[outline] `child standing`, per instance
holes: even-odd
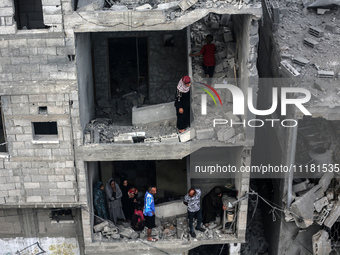
[[[216,63],[215,60],[215,53],[216,49],[215,44],[212,43],[213,39],[213,36],[210,34],[209,33],[206,37],[206,42],[207,42],[202,48],[200,52],[195,54],[189,54],[190,57],[194,57],[196,56],[203,55],[203,62],[202,66],[205,73],[205,76],[208,78],[212,78],[214,71]]]

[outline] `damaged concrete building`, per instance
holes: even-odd
[[[213,128],[213,118],[238,121],[255,117],[248,110],[242,118],[232,114],[232,97],[224,89],[216,89],[224,103],[215,107],[212,99],[207,100],[207,115],[201,114],[203,93],[199,84],[236,84],[246,96],[248,87],[253,88],[253,99],[256,103],[257,77],[258,20],[262,17],[261,1],[166,1],[42,0],[5,0],[0,3],[1,144],[0,180],[1,222],[0,242],[6,255],[18,252],[64,251],[68,254],[106,254],[113,251],[117,254],[155,254],[161,250],[175,255],[204,244],[227,244],[230,254],[239,254],[241,242],[245,242],[247,218],[247,197],[250,175],[246,173],[234,173],[224,178],[215,178],[205,175],[194,175],[194,163],[208,164],[209,155],[219,155],[219,164],[236,166],[250,165],[255,128],[239,126],[234,128],[224,124]],[[144,192],[151,183],[157,184],[156,204],[157,226],[154,233],[160,240],[151,246],[145,243],[145,232],[136,233],[126,226],[114,227],[105,223],[97,224],[93,206],[93,186],[96,181],[106,182],[113,177],[118,182],[125,178],[134,183],[139,190]],[[228,229],[219,230],[213,226],[195,239],[189,238],[186,225],[186,208],[181,202],[189,187],[201,188],[203,196],[216,185],[228,185],[238,191],[233,203],[234,209],[232,217],[223,219],[230,223]],[[193,78],[192,92],[194,120],[190,129],[179,135],[175,126],[176,116],[173,104],[177,83],[185,74]],[[207,33],[214,34],[217,62],[214,81],[205,81],[198,57],[191,59],[188,54],[201,48]]]
[[[278,2],[264,1],[263,8],[263,18],[260,29],[259,62],[258,66],[259,76],[263,78],[259,84],[258,105],[259,109],[269,109],[272,104],[271,95],[273,87],[281,88],[288,87],[299,89],[304,89],[310,92],[310,98],[305,105],[311,116],[297,108],[288,108],[286,116],[282,116],[279,107],[270,117],[281,121],[285,118],[293,120],[297,123],[290,128],[285,128],[277,122],[272,129],[269,124],[266,128],[257,129],[254,152],[261,147],[262,153],[253,153],[253,164],[276,165],[282,165],[292,167],[293,171],[281,174],[279,179],[277,175],[270,179],[260,180],[262,187],[258,192],[269,200],[284,209],[285,213],[277,211],[272,213],[279,216],[280,220],[273,221],[273,217],[268,217],[265,221],[268,227],[267,240],[269,244],[269,254],[339,254],[339,219],[340,213],[338,209],[339,197],[339,130],[340,126],[339,103],[339,83],[340,57],[338,46],[340,39],[339,14],[338,3],[331,1],[282,1]],[[300,98],[306,98],[302,93],[296,93],[291,97]],[[271,209],[266,204],[263,208]]]

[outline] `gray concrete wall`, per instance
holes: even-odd
[[[257,58],[257,52],[259,39],[258,30],[258,24],[256,19],[250,15],[234,15],[233,18],[234,30],[236,34],[237,46],[237,60],[239,65],[238,74],[237,86],[242,89],[245,97],[244,103],[245,115],[240,117],[247,121],[251,119],[255,119],[255,115],[251,113],[248,109],[248,87],[253,87],[253,105],[256,106],[257,102],[258,75],[256,64]],[[247,126],[246,135],[247,140],[253,140],[255,136],[255,128]]]
[[[149,99],[150,103],[161,103],[173,101],[176,87],[180,78],[187,74],[187,68],[186,64],[187,60],[186,55],[186,30],[182,30],[180,31],[139,32],[96,33],[93,37],[95,74],[96,100],[101,100],[97,103],[106,102],[109,100],[109,71],[107,39],[111,37],[148,37],[148,42],[149,82]],[[164,35],[169,34],[174,35],[174,47],[164,47]]]
[[[15,21],[12,25],[6,24],[1,24],[0,31],[2,39],[0,43],[0,76],[1,82],[0,93],[8,145],[8,153],[2,157],[0,162],[2,182],[0,197],[4,199],[6,206],[28,205],[56,203],[73,203],[78,201],[78,188],[74,160],[74,143],[80,144],[82,137],[79,124],[78,95],[76,80],[76,70],[75,61],[70,61],[68,55],[75,54],[72,33],[67,32],[63,33],[61,25],[62,16],[61,11],[68,12],[71,8],[66,1],[54,0],[43,2],[44,23],[48,25],[53,25],[52,29],[26,30],[17,31]],[[57,123],[58,136],[54,143],[34,141],[32,122],[50,122],[52,121]],[[14,15],[13,1],[2,1],[0,7],[1,11],[0,16],[4,15],[3,10],[12,10],[10,17]],[[47,107],[47,114],[39,114],[39,106]]]
[[[94,92],[93,81],[92,61],[91,50],[91,35],[88,33],[80,33],[76,35],[76,45],[77,67],[77,74],[79,90],[79,110],[81,126],[83,130],[85,126],[90,120],[94,118],[95,114]]]

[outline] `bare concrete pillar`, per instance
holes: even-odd
[[[39,232],[38,219],[37,214],[35,209],[31,208],[27,208],[25,209],[20,209],[20,213],[18,214],[21,214],[20,221],[21,226],[25,237],[28,238],[38,237]]]

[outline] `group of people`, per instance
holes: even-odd
[[[94,187],[94,207],[96,215],[103,219],[109,219],[116,224],[118,219],[125,220],[129,220],[131,223],[131,227],[136,231],[142,230],[147,226],[147,240],[151,242],[159,241],[151,236],[152,230],[155,226],[155,203],[154,196],[157,192],[156,186],[150,186],[144,196],[144,206],[137,199],[138,189],[129,186],[127,180],[123,180],[122,189],[112,178],[106,183],[105,191],[107,199],[105,199],[104,190],[104,185],[98,181]],[[204,196],[201,210],[201,190],[191,188],[185,196],[183,201],[188,207],[188,215],[190,235],[195,238],[196,236],[193,226],[193,221],[195,217],[197,220],[196,230],[204,232],[205,230],[202,225],[213,221],[217,216],[221,216],[222,212],[227,209],[222,202],[222,194],[226,193],[229,196],[236,196],[236,191],[222,186],[217,186]],[[124,193],[127,193],[127,199],[122,199]],[[108,204],[108,215],[107,213],[106,204]]]
[[[191,80],[189,76],[183,76],[178,83],[175,98],[175,102],[177,121],[177,127],[179,133],[183,133],[189,127],[192,120],[193,115],[191,111],[191,98],[190,93]],[[213,76],[216,63],[215,58],[215,53],[216,49],[215,44],[212,43],[213,37],[210,33],[206,37],[206,44],[202,48],[200,52],[194,54],[194,53],[189,54],[190,57],[193,57],[201,55],[203,56],[203,61],[202,65],[206,78],[212,78]]]
[[[147,240],[155,242],[158,239],[151,237],[151,232],[155,225],[155,207],[153,194],[156,194],[156,186],[150,186],[144,197],[144,211],[142,202],[137,199],[138,191],[135,187],[129,185],[127,179],[123,180],[121,187],[111,177],[104,188],[104,183],[98,181],[94,186],[94,206],[95,214],[100,218],[104,220],[110,220],[117,225],[118,220],[127,221],[131,222],[131,227],[136,231],[143,230],[145,226],[148,228],[147,233],[148,237]]]

